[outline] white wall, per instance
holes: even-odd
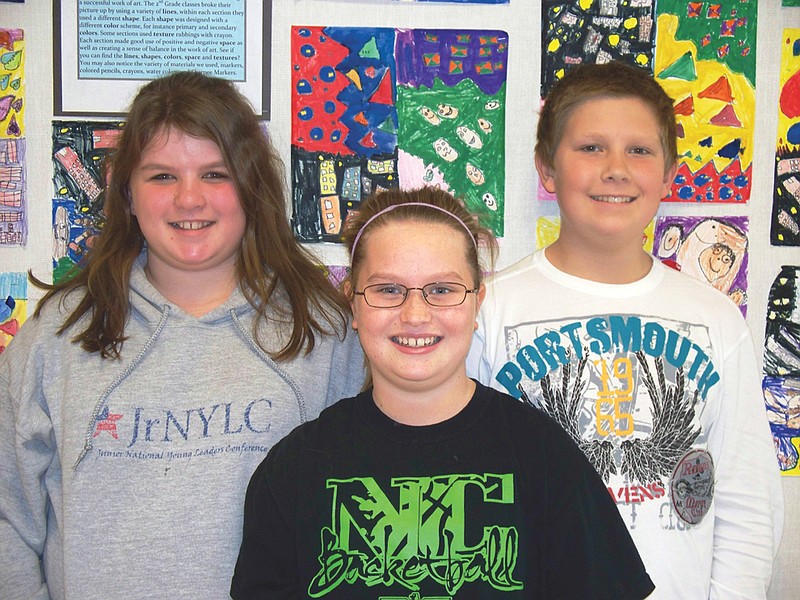
[[[534,249],[536,216],[552,213],[552,206],[544,206],[535,200],[535,178],[532,161],[540,65],[540,4],[530,0],[513,0],[506,6],[390,2],[383,0],[273,0],[272,120],[269,132],[288,165],[290,138],[290,25],[497,28],[509,32],[510,44],[507,97],[506,190],[506,237],[502,243],[500,267],[514,262]],[[758,16],[757,62],[757,107],[752,197],[748,205],[722,206],[668,204],[661,209],[664,214],[707,215],[748,215],[750,219],[750,253],[748,322],[757,345],[762,347],[768,289],[782,264],[800,265],[800,248],[770,247],[769,236],[777,114],[778,75],[781,33],[783,27],[800,27],[800,8],[782,8],[779,0],[760,0]],[[21,271],[31,268],[42,277],[51,272],[51,231],[52,165],[50,156],[52,108],[52,6],[51,0],[28,0],[23,4],[0,3],[0,26],[25,29],[27,59],[25,70],[27,112],[26,117],[29,240],[26,248],[0,248],[0,271]],[[784,478],[786,505],[786,525],[770,596],[772,600],[800,598],[800,577],[793,576],[800,556],[800,478]],[[313,246],[327,264],[345,264],[345,254],[337,246]],[[28,292],[35,301],[35,289]]]

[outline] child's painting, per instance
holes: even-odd
[[[303,242],[337,242],[349,211],[356,210],[362,199],[382,189],[436,185],[457,195],[499,235],[503,235],[505,118],[505,87],[508,46],[507,34],[499,31],[450,30],[406,30],[381,28],[296,27],[292,31],[292,224],[297,238]]]
[[[24,96],[24,35],[22,30],[0,28],[0,246],[24,246],[27,239],[27,221],[24,122],[25,103]]]
[[[766,407],[781,472],[785,475],[800,475],[800,374],[800,266],[783,266],[771,287],[768,299],[764,356],[764,375],[762,386]]]
[[[594,2],[587,2],[583,0],[543,0],[542,5],[542,58],[541,97],[545,98],[553,84],[564,75],[571,66],[584,63],[603,63],[616,60],[643,67],[652,72],[655,41],[655,0],[605,0]]]
[[[27,238],[26,174],[25,157],[26,141],[23,137],[15,139],[0,139],[0,246],[24,246]]]
[[[688,274],[728,295],[740,308],[746,316],[748,260],[748,217],[744,216],[718,218],[714,217],[682,216],[661,216],[656,219],[653,254],[668,266]]]
[[[800,29],[785,29],[783,33],[780,75],[780,87],[774,181],[772,219],[770,240],[772,245],[781,246],[800,246]]]
[[[0,273],[0,353],[2,353],[16,334],[19,328],[26,319],[27,311],[27,277],[25,273],[17,272]]]
[[[24,113],[25,109],[24,92],[24,61],[25,57],[24,42],[24,32],[20,29],[8,29],[0,28],[0,138],[15,139],[24,136]]]
[[[740,203],[749,201],[751,191],[755,107],[757,2],[753,1],[710,2],[688,2],[684,0],[659,0],[654,76],[674,100],[678,129],[679,170],[667,201],[686,202]]]
[[[54,121],[53,126],[53,153],[55,198],[53,202],[53,279],[58,282],[84,257],[104,223],[103,208],[103,159],[110,148],[114,147],[122,127],[122,122],[70,122]]]

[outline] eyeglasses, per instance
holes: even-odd
[[[467,294],[476,293],[478,289],[469,289],[463,284],[451,282],[434,282],[421,287],[408,287],[395,283],[380,283],[367,286],[361,291],[355,291],[354,294],[363,296],[367,305],[376,308],[393,308],[401,306],[407,298],[410,290],[420,290],[424,299],[428,304],[434,307],[452,307],[460,305],[465,301]]]

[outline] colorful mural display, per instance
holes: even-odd
[[[767,311],[762,389],[781,471],[784,475],[800,476],[800,266],[783,266],[770,288]]]
[[[292,27],[292,224],[297,238],[303,242],[337,242],[349,210],[356,210],[361,199],[380,189],[437,185],[458,195],[499,235],[503,235],[505,118],[505,86],[508,49],[507,35],[501,31],[447,30],[408,30],[381,28]]]
[[[13,272],[0,273],[0,353],[2,353],[26,319],[27,311],[27,277],[25,273]]]
[[[54,175],[53,226],[53,280],[58,281],[80,262],[104,223],[103,210],[103,159],[110,148],[114,147],[122,127],[122,122],[78,122],[54,121],[52,126]]]
[[[774,182],[773,205],[770,238],[771,244],[777,246],[800,246],[800,29],[784,29],[780,73],[780,86]]]
[[[686,273],[724,293],[739,306],[742,313],[746,316],[747,302],[747,282],[749,255],[749,242],[748,238],[749,220],[747,216],[727,217],[722,218],[695,216],[659,216],[656,220],[654,236],[653,255],[672,268]]]
[[[658,0],[655,77],[674,100],[678,127],[679,169],[667,201],[686,202],[741,203],[748,201],[751,193],[755,106],[757,2],[688,2],[684,0]]]
[[[24,246],[27,239],[27,193],[25,159],[24,117],[25,107],[24,92],[24,32],[19,29],[0,29],[0,246]]]

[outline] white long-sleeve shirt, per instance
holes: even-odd
[[[626,523],[656,587],[653,599],[765,598],[783,522],[783,499],[777,462],[765,412],[753,343],[739,309],[721,293],[656,261],[646,277],[632,284],[612,285],[580,279],[557,270],[540,250],[490,279],[468,363],[468,373],[478,380],[543,408],[567,430],[600,472]]]

